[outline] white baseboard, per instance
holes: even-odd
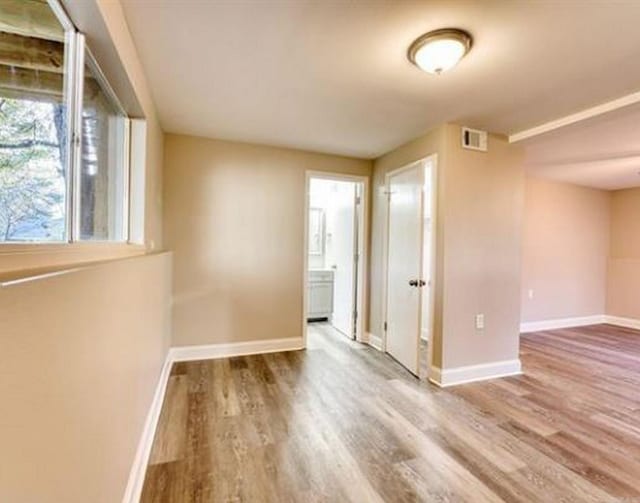
[[[383,342],[381,337],[379,337],[372,333],[368,333],[368,342],[371,346],[380,351],[382,351],[383,346],[382,342]]]
[[[606,315],[593,315],[583,317],[567,318],[530,322],[521,323],[520,328],[520,333],[527,333],[545,330],[550,330],[575,327],[585,326],[597,324],[606,323]]]
[[[142,491],[148,463],[155,434],[160,415],[173,362],[169,351],[165,359],[149,411],[144,424],[142,434],[140,439],[132,466],[122,503],[139,503]]]
[[[272,339],[260,341],[251,341],[232,343],[192,346],[180,346],[171,348],[170,353],[173,361],[186,361],[222,358],[285,351],[299,350],[304,348],[304,343],[302,338],[285,338],[281,339]]]
[[[640,330],[640,320],[636,319],[607,315],[593,315],[591,316],[548,320],[533,322],[525,322],[520,325],[520,333],[527,333],[548,330],[586,326],[604,323],[622,327]]]
[[[491,379],[521,374],[521,363],[519,359],[500,361],[496,362],[445,369],[440,368],[432,365],[430,369],[429,380],[440,387],[446,387],[466,383]]]
[[[621,327],[635,329],[640,331],[640,320],[636,319],[620,317],[616,316],[606,315],[605,314],[603,323],[605,323]]]

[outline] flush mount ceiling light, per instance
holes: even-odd
[[[429,73],[435,74],[439,74],[452,68],[468,53],[472,45],[472,38],[470,34],[462,30],[453,28],[447,28],[429,32],[423,35],[414,41],[409,48],[408,53],[408,59],[419,68]]]

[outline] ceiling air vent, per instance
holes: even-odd
[[[465,127],[462,127],[462,147],[468,149],[486,152],[487,150],[487,136],[488,136],[486,131],[477,130]]]

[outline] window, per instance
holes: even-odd
[[[126,143],[128,121],[91,55],[87,52],[84,78],[81,135],[81,160],[79,182],[79,238],[83,240],[104,240],[121,241],[126,239],[126,230],[124,224],[126,217],[125,193],[126,189],[126,170],[122,168],[127,165],[124,147]]]
[[[118,100],[88,49],[84,48],[84,37],[75,30],[55,1],[51,0],[50,5],[44,2],[30,2],[26,4],[10,1],[0,14],[0,243],[23,243],[91,241],[128,241],[128,145],[129,121]]]
[[[67,239],[66,218],[68,177],[67,110],[68,98],[65,91],[67,78],[65,47],[65,32],[51,11],[46,18],[48,39],[41,38],[36,28],[24,29],[18,24],[17,34],[0,30],[0,42],[6,54],[0,65],[0,241],[63,241]],[[8,19],[0,27],[10,24]]]

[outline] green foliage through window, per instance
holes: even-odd
[[[0,97],[0,241],[60,241],[65,240],[66,142],[65,107],[62,103]]]

